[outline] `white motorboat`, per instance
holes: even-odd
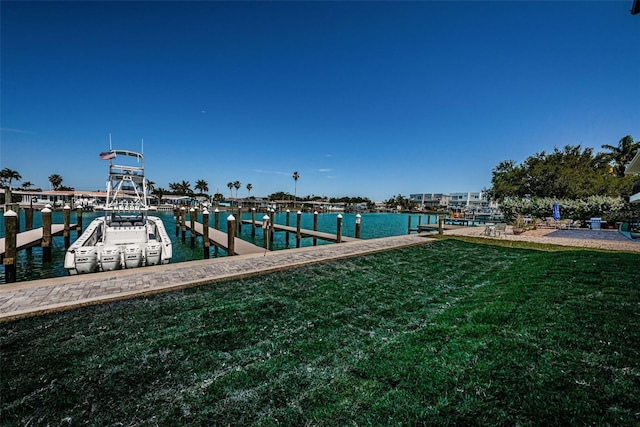
[[[72,275],[92,272],[117,270],[170,263],[172,256],[172,243],[160,218],[148,215],[149,208],[147,202],[147,182],[144,176],[144,159],[141,153],[125,150],[111,150],[99,154],[102,160],[109,160],[109,176],[106,187],[107,199],[104,209],[104,215],[93,220],[82,234],[68,249],[65,256],[64,266]]]

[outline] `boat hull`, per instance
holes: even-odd
[[[172,243],[160,218],[151,216],[141,225],[135,225],[131,222],[110,223],[106,216],[93,220],[79,238],[70,246],[65,255],[64,267],[71,275],[142,267],[165,264],[169,263],[172,257]]]

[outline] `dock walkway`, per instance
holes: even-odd
[[[316,231],[307,229],[300,229],[301,237],[313,237],[332,242],[337,242],[337,235],[329,233]],[[297,228],[295,227],[278,224],[273,224],[276,231],[282,231],[289,232],[295,234],[297,233]],[[359,239],[342,235],[341,238],[341,242],[349,242],[358,241]],[[262,228],[263,222],[261,221],[255,221],[256,228]],[[253,220],[242,220],[243,224],[253,224]]]
[[[234,253],[238,255],[263,254],[265,249],[234,236]],[[228,239],[227,233],[221,231],[211,227],[209,229],[209,240],[215,245],[227,251]],[[194,222],[194,230],[196,234],[202,236],[203,234],[203,224],[198,222]],[[187,220],[186,225],[187,229],[190,229],[190,224]]]
[[[415,234],[364,240],[359,240],[337,245],[323,245],[256,254],[200,260],[111,272],[104,272],[0,285],[0,320],[8,320],[38,314],[57,311],[95,304],[147,295],[218,281],[245,277],[340,259],[402,247],[424,244],[432,240]]]
[[[43,228],[42,227],[35,229],[26,231],[17,234],[16,239],[16,251],[40,245],[43,235]],[[63,234],[64,230],[64,224],[51,224],[51,232],[52,236],[59,236]],[[0,259],[4,258],[5,250],[5,238],[0,238]],[[69,229],[75,231],[76,224],[70,224]]]

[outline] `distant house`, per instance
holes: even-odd
[[[640,149],[631,161],[627,166],[625,170],[626,175],[640,174]],[[640,180],[638,180],[634,183],[632,193],[633,193],[630,197],[630,202],[635,203],[640,203]]]

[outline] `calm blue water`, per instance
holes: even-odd
[[[63,267],[65,250],[63,237],[53,237],[52,262],[43,263],[41,247],[34,247],[30,252],[26,250],[20,251],[17,262],[17,280],[22,281],[64,276],[68,274]],[[368,239],[407,234],[409,214],[377,213],[361,214],[361,238]],[[181,234],[176,238],[175,227],[175,219],[172,213],[155,212],[151,214],[161,218],[173,243],[173,254],[172,263],[203,259],[202,238],[197,238],[193,250],[190,246],[190,236],[187,230],[185,243],[181,241]],[[283,250],[296,247],[296,233],[290,233],[288,243],[285,232],[276,232],[274,242],[269,245],[271,250]],[[335,234],[337,225],[337,213],[318,214],[318,230]],[[251,226],[246,224],[242,228],[241,238],[264,248],[262,229],[256,229],[255,238],[251,237]],[[342,236],[355,237],[355,214],[343,214],[342,225],[343,229]],[[422,224],[437,222],[435,216],[411,214],[412,227],[416,228],[420,216]],[[302,213],[301,218],[301,229],[313,229],[313,213]],[[85,228],[93,219],[104,214],[99,212],[93,213],[84,212],[83,217],[83,224]],[[226,233],[228,212],[220,212],[220,229]],[[227,256],[225,251],[211,246],[210,258]],[[52,223],[63,223],[63,213],[55,210],[52,214]],[[276,213],[275,220],[276,224],[286,224],[286,213]],[[41,227],[41,212],[34,212],[34,228]],[[313,246],[313,238],[301,238],[300,247]],[[25,220],[24,211],[21,211],[19,217],[21,231],[25,231]],[[290,212],[290,226],[295,227],[297,219],[296,213]],[[4,221],[0,221],[0,238],[5,236]],[[0,267],[0,283],[4,283],[4,267]],[[71,212],[71,223],[76,223],[76,212]],[[261,221],[265,213],[256,213],[256,220]],[[214,227],[214,214],[210,213],[210,226]],[[251,220],[251,213],[243,213],[243,219]],[[75,231],[71,231],[71,243],[77,238]],[[317,245],[333,244],[318,239]]]

